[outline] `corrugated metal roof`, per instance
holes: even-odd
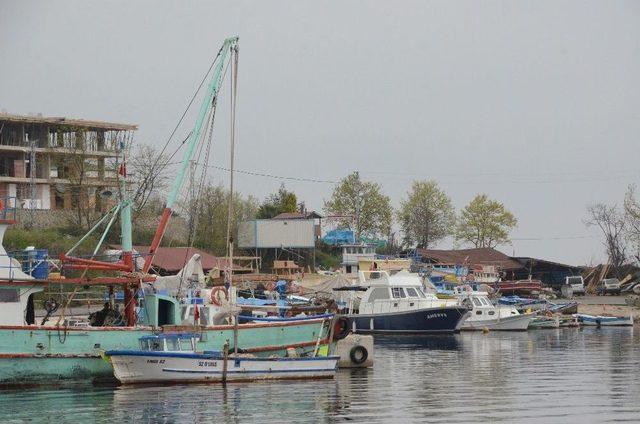
[[[503,270],[510,270],[519,269],[523,267],[521,263],[511,258],[503,253],[491,248],[474,248],[472,249],[448,250],[422,249],[417,249],[418,254],[424,258],[432,262],[445,264],[472,265],[491,265],[498,266]]]
[[[117,123],[79,119],[72,119],[64,117],[48,117],[38,116],[20,115],[0,113],[0,121],[8,122],[34,124],[46,124],[62,126],[76,127],[88,129],[121,130],[136,130],[138,129],[137,125],[129,124]]]
[[[271,219],[276,219],[280,220],[285,219],[318,219],[323,217],[316,212],[312,211],[307,213],[297,212],[287,212],[279,214]]]

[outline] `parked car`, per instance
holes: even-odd
[[[584,295],[585,291],[584,280],[582,276],[567,276],[565,279],[565,285],[571,288],[572,295]]]
[[[596,292],[598,295],[615,294],[620,294],[621,286],[620,281],[616,278],[607,278],[609,279],[604,279],[599,282],[596,287]]]

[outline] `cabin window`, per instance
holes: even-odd
[[[163,351],[163,344],[162,340],[158,339],[154,339],[156,340],[149,340],[150,345],[150,349],[148,350],[155,351]]]
[[[488,315],[494,315],[495,313],[495,311],[488,311]]]
[[[410,297],[418,297],[418,295],[417,291],[413,288],[406,288],[406,292],[409,298]]]
[[[392,294],[393,298],[405,298],[406,296],[404,291],[403,288],[399,287],[394,287],[390,290],[392,290]]]
[[[478,299],[474,297],[472,298],[471,298],[473,303],[474,303],[475,306],[481,307],[482,305],[482,304],[479,299]]]
[[[141,350],[149,350],[149,345],[148,340],[144,339],[142,340],[140,340],[140,346]]]
[[[490,305],[489,301],[485,298],[480,298],[481,303],[487,306],[491,306]]]
[[[482,310],[477,310],[476,313],[476,315],[482,315]]]
[[[0,302],[4,303],[8,303],[19,302],[20,298],[18,289],[0,289]]]
[[[388,290],[387,288],[374,288],[371,293],[369,297],[369,302],[372,302],[378,300],[385,300],[389,299],[389,295]]]
[[[167,346],[167,350],[172,351],[180,350],[179,347],[179,343],[178,339],[166,339]]]
[[[425,298],[426,296],[422,290],[423,289],[418,288],[417,291],[419,297],[421,298]]]

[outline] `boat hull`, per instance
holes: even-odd
[[[463,307],[439,307],[392,313],[345,315],[348,320],[349,329],[358,334],[417,334],[450,333],[458,332],[464,320],[469,314],[468,309]]]
[[[174,353],[162,352],[108,352],[106,354],[111,362],[115,377],[123,384],[162,383],[206,383],[248,381],[283,379],[311,379],[334,378],[339,357],[335,356],[325,357],[293,358],[265,358],[229,357],[225,368],[225,360],[219,355],[196,354],[179,352]]]
[[[580,325],[585,326],[593,326],[597,327],[608,326],[633,326],[633,317],[631,316],[626,317],[606,316],[594,316],[581,314],[577,314],[573,316],[576,317]]]
[[[526,331],[528,328],[530,323],[536,316],[532,314],[523,314],[519,315],[514,315],[497,319],[487,320],[468,320],[463,323],[461,330],[468,331],[479,331],[487,329],[494,331]]]
[[[0,326],[0,385],[14,385],[51,384],[57,381],[78,379],[113,380],[113,371],[110,365],[101,358],[100,353],[105,350],[128,349],[137,349],[140,337],[156,334],[160,330],[149,328],[104,327],[88,328],[64,328],[32,326]],[[284,354],[287,347],[297,347],[301,353],[313,351],[319,338],[324,343],[328,334],[328,326],[323,324],[324,319],[300,321],[262,324],[243,324],[238,327],[238,346],[245,351],[259,355]],[[224,326],[185,329],[202,335],[201,340],[198,344],[198,350],[221,350],[226,340],[233,341],[233,326]],[[172,331],[181,331],[176,326]]]

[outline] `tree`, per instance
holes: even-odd
[[[354,231],[357,241],[363,236],[372,237],[389,234],[392,220],[392,210],[389,197],[381,193],[381,188],[377,183],[360,181],[359,172],[354,172],[341,180],[334,190],[331,199],[325,202],[324,209],[329,215],[341,215],[345,217],[338,220],[339,224],[344,228],[348,228]]]
[[[625,240],[625,232],[626,228],[624,216],[619,210],[616,205],[611,206],[601,203],[590,205],[587,209],[588,216],[584,223],[589,227],[595,226],[600,229],[604,237],[604,243],[609,262],[613,267],[617,275],[620,267],[625,263],[627,258]]]
[[[497,201],[489,199],[487,195],[482,194],[476,196],[461,212],[456,228],[456,240],[467,242],[473,244],[476,248],[485,247],[492,247],[509,242],[509,233],[517,224],[517,220],[512,213],[505,208],[503,204]]]
[[[406,200],[402,200],[397,215],[399,221],[404,234],[404,245],[426,248],[431,246],[452,233],[455,220],[454,209],[448,196],[440,189],[435,181],[414,181]]]
[[[626,229],[626,237],[633,250],[633,256],[637,262],[640,262],[640,202],[637,200],[635,191],[637,187],[634,185],[630,185],[627,190],[624,202],[624,209]]]
[[[293,212],[297,212],[297,198],[295,193],[286,190],[283,183],[278,191],[278,192],[270,195],[260,206],[258,210],[257,217],[259,219],[270,219],[282,213]]]
[[[222,256],[226,255],[226,248],[227,242],[226,237],[228,213],[229,191],[221,186],[205,186],[198,200],[194,245]],[[233,213],[231,227],[231,234],[237,234],[239,222],[247,220],[254,219],[258,210],[258,203],[251,195],[246,198],[236,192],[233,197]]]

